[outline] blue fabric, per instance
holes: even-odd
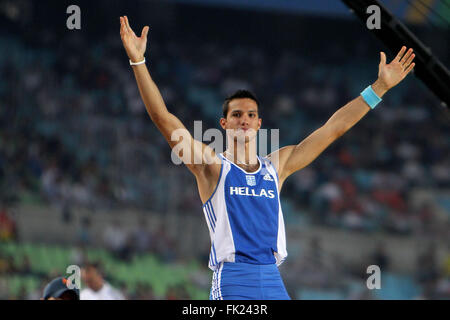
[[[223,267],[214,272],[213,281],[220,285],[216,288],[214,299],[213,294],[214,283],[210,295],[210,300],[216,299],[231,300],[291,300],[286,290],[282,279],[276,264],[259,265],[255,264],[224,262]]]
[[[382,101],[382,100],[373,90],[371,86],[369,86],[361,92],[361,95],[367,104],[373,109],[375,108],[378,103]]]
[[[275,181],[276,177],[271,176],[263,163],[261,163],[262,166],[259,172],[246,174],[232,164],[225,181],[225,199],[229,221],[232,232],[235,251],[235,262],[240,262],[258,264],[272,264],[276,262],[273,251],[278,252],[277,244],[279,215],[278,192]]]

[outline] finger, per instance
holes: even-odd
[[[124,21],[125,29],[127,33],[131,33],[132,31],[132,30],[129,24],[128,20],[126,16],[124,16]]]
[[[123,36],[125,36],[129,34],[129,32],[126,26],[125,21],[122,17],[122,19],[121,32]]]
[[[408,59],[412,53],[413,51],[411,47],[402,58],[400,61],[400,63],[405,64],[405,63]]]
[[[407,74],[412,71],[415,65],[415,63],[411,63],[407,69],[405,70],[405,74]]]
[[[141,37],[146,38],[147,38],[148,33],[149,29],[149,27],[147,26],[145,26],[142,31],[141,36]]]
[[[120,31],[122,34],[125,30],[124,25],[124,21],[122,17],[120,17]]]
[[[396,61],[400,61],[401,58],[406,50],[406,48],[404,45],[398,53],[394,60]]]
[[[386,63],[386,56],[384,52],[380,52],[380,65],[385,65]]]
[[[120,18],[121,22],[121,29],[124,35],[125,34],[128,32],[124,17],[122,17]]]
[[[125,16],[125,19],[126,25],[130,32],[131,31],[132,33],[132,28],[130,26],[127,16]]]
[[[415,56],[415,54],[411,54],[407,61],[404,63],[404,67],[406,68],[406,67],[410,66],[410,65],[412,62]]]
[[[122,18],[119,19],[121,19],[120,24],[121,22],[120,29],[120,35],[123,37],[125,33],[125,28],[124,23]]]

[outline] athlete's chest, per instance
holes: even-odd
[[[231,168],[226,177],[225,176],[224,191],[227,198],[232,199],[237,199],[235,198],[243,199],[247,198],[276,199],[278,198],[277,187],[275,179],[277,179],[265,168],[263,168],[256,173],[252,174],[243,172],[237,168]]]

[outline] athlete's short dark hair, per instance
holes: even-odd
[[[226,118],[228,113],[229,106],[229,102],[233,100],[234,99],[243,98],[247,98],[251,99],[255,101],[258,107],[259,107],[259,102],[257,98],[253,93],[248,90],[244,90],[240,89],[242,90],[238,90],[231,95],[226,98],[223,104],[223,117]]]

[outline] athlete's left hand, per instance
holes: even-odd
[[[380,88],[385,91],[389,90],[403,80],[414,67],[416,63],[412,63],[415,56],[411,47],[408,51],[404,45],[390,64],[386,64],[386,56],[384,52],[380,52],[380,60],[378,76],[378,83]]]

